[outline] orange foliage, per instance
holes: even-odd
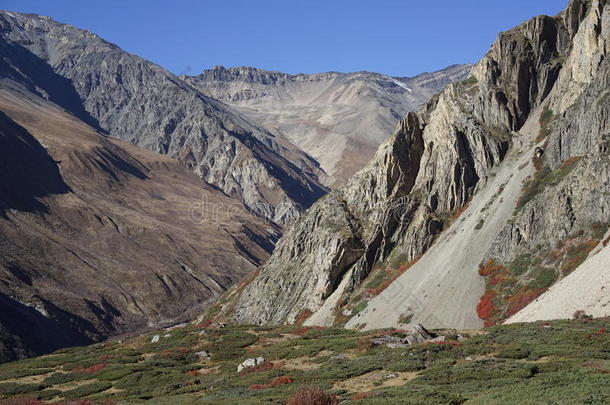
[[[501,271],[505,269],[503,265],[499,264],[496,263],[495,260],[491,259],[484,264],[479,265],[479,274],[484,277],[492,275]]]
[[[283,385],[290,384],[294,382],[293,378],[288,376],[281,376],[273,379],[270,383],[266,384],[255,384],[250,386],[249,389],[254,390],[259,390],[266,389],[279,385]]]
[[[493,316],[496,309],[493,301],[497,293],[493,290],[487,290],[481,298],[479,303],[477,306],[477,313],[480,319],[485,320],[485,326],[489,326],[493,325],[493,320],[490,318]]]
[[[190,370],[185,373],[185,375],[192,377],[196,377],[200,375],[199,371],[195,370]]]
[[[546,291],[546,288],[538,288],[540,289],[526,290],[520,290],[516,295],[509,297],[507,301],[508,305],[507,313],[506,318],[510,317],[520,311]]]

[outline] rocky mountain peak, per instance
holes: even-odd
[[[396,327],[404,318],[438,327],[475,328],[505,319],[518,311],[567,273],[558,266],[573,271],[588,255],[575,256],[565,245],[579,245],[588,252],[600,244],[610,222],[607,211],[588,206],[600,196],[576,177],[597,178],[609,168],[602,158],[608,126],[607,68],[606,45],[609,37],[610,7],[605,0],[573,1],[561,15],[537,17],[501,34],[486,55],[474,66],[470,78],[450,85],[423,108],[401,121],[394,135],[382,144],[370,163],[307,211],[279,243],[277,250],[235,301],[234,319],[240,322],[277,323],[303,321],[311,325],[343,324],[364,328]]]

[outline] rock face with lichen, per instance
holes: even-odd
[[[281,224],[289,223],[326,192],[317,177],[323,174],[314,160],[286,139],[273,135],[263,128],[254,125],[224,104],[204,95],[161,67],[124,51],[94,34],[41,16],[0,11],[0,46],[6,62],[3,74],[27,83],[30,88],[88,123],[113,136],[179,160],[202,178],[232,196],[238,197],[255,213]]]
[[[540,246],[549,247],[574,232],[596,223],[597,237],[605,232],[610,217],[608,191],[608,137],[609,93],[607,53],[610,22],[610,7],[605,0],[575,0],[557,17],[540,16],[500,35],[488,53],[474,68],[470,79],[450,86],[417,113],[409,114],[399,125],[395,133],[380,148],[371,162],[342,187],[332,192],[313,205],[281,240],[275,252],[256,277],[241,293],[234,310],[234,319],[240,322],[269,323],[295,322],[299,315],[327,311],[337,314],[376,266],[383,266],[396,256],[414,260],[424,254],[440,235],[446,235],[451,216],[479,194],[490,184],[496,168],[514,164],[505,161],[510,151],[514,162],[526,154],[534,155],[534,146],[545,136],[542,156],[534,162],[536,168],[519,201],[495,202],[515,210],[514,218],[494,225],[491,247],[480,257],[505,262]],[[526,122],[537,119],[540,113],[543,131],[536,141],[518,133]],[[535,277],[529,265],[506,278],[526,285]],[[363,323],[388,316],[383,311],[369,311],[363,318]],[[478,327],[481,321],[467,320],[462,323],[439,325],[450,327]],[[435,280],[436,268],[417,269],[425,279]],[[324,308],[334,294],[340,294],[332,308]],[[439,301],[439,305],[460,307],[460,303]],[[455,270],[459,272],[478,272],[474,267]],[[484,291],[476,287],[472,293],[481,296]],[[483,226],[483,212],[481,218],[474,232]],[[453,232],[445,238],[461,238]],[[507,314],[496,314],[499,322]],[[410,286],[406,285],[403,293],[408,295]],[[476,311],[473,306],[462,311]]]

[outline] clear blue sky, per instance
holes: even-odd
[[[195,74],[214,65],[233,66],[247,65],[292,73],[309,73],[325,71],[351,71],[366,70],[401,76],[411,76],[421,72],[435,70],[454,63],[475,62],[486,52],[498,33],[539,14],[555,15],[565,7],[569,0],[335,0],[205,0],[201,1],[113,0],[96,1],[56,0],[0,0],[0,9],[49,15],[57,20],[90,30],[128,51],[153,61],[178,74]]]

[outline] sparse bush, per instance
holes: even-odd
[[[501,358],[518,359],[522,359],[526,358],[531,354],[531,350],[523,345],[514,344],[508,346],[501,350],[496,354],[496,357]]]
[[[584,310],[576,310],[573,315],[573,319],[578,320],[590,320],[594,318],[586,313]]]
[[[555,118],[555,116],[553,112],[546,107],[542,112],[539,118],[540,130],[535,142],[538,143],[545,139],[549,135],[551,130],[550,126]]]
[[[111,383],[100,381],[78,387],[68,391],[66,391],[61,395],[65,398],[70,399],[79,399],[100,392],[104,391],[112,387]]]
[[[549,186],[554,186],[558,184],[569,174],[581,157],[576,156],[565,161],[561,166],[554,170],[551,170],[548,166],[542,167],[538,170],[537,170],[532,179],[528,180],[524,185],[522,194],[519,200],[518,199],[516,210],[519,210],[541,193]]]
[[[546,289],[552,285],[556,280],[557,276],[554,270],[549,268],[539,266],[534,269],[532,273],[533,280],[529,284],[529,289]]]
[[[316,387],[307,387],[299,390],[287,401],[286,405],[336,405],[340,403],[336,395],[331,394],[327,393],[321,389]]]

